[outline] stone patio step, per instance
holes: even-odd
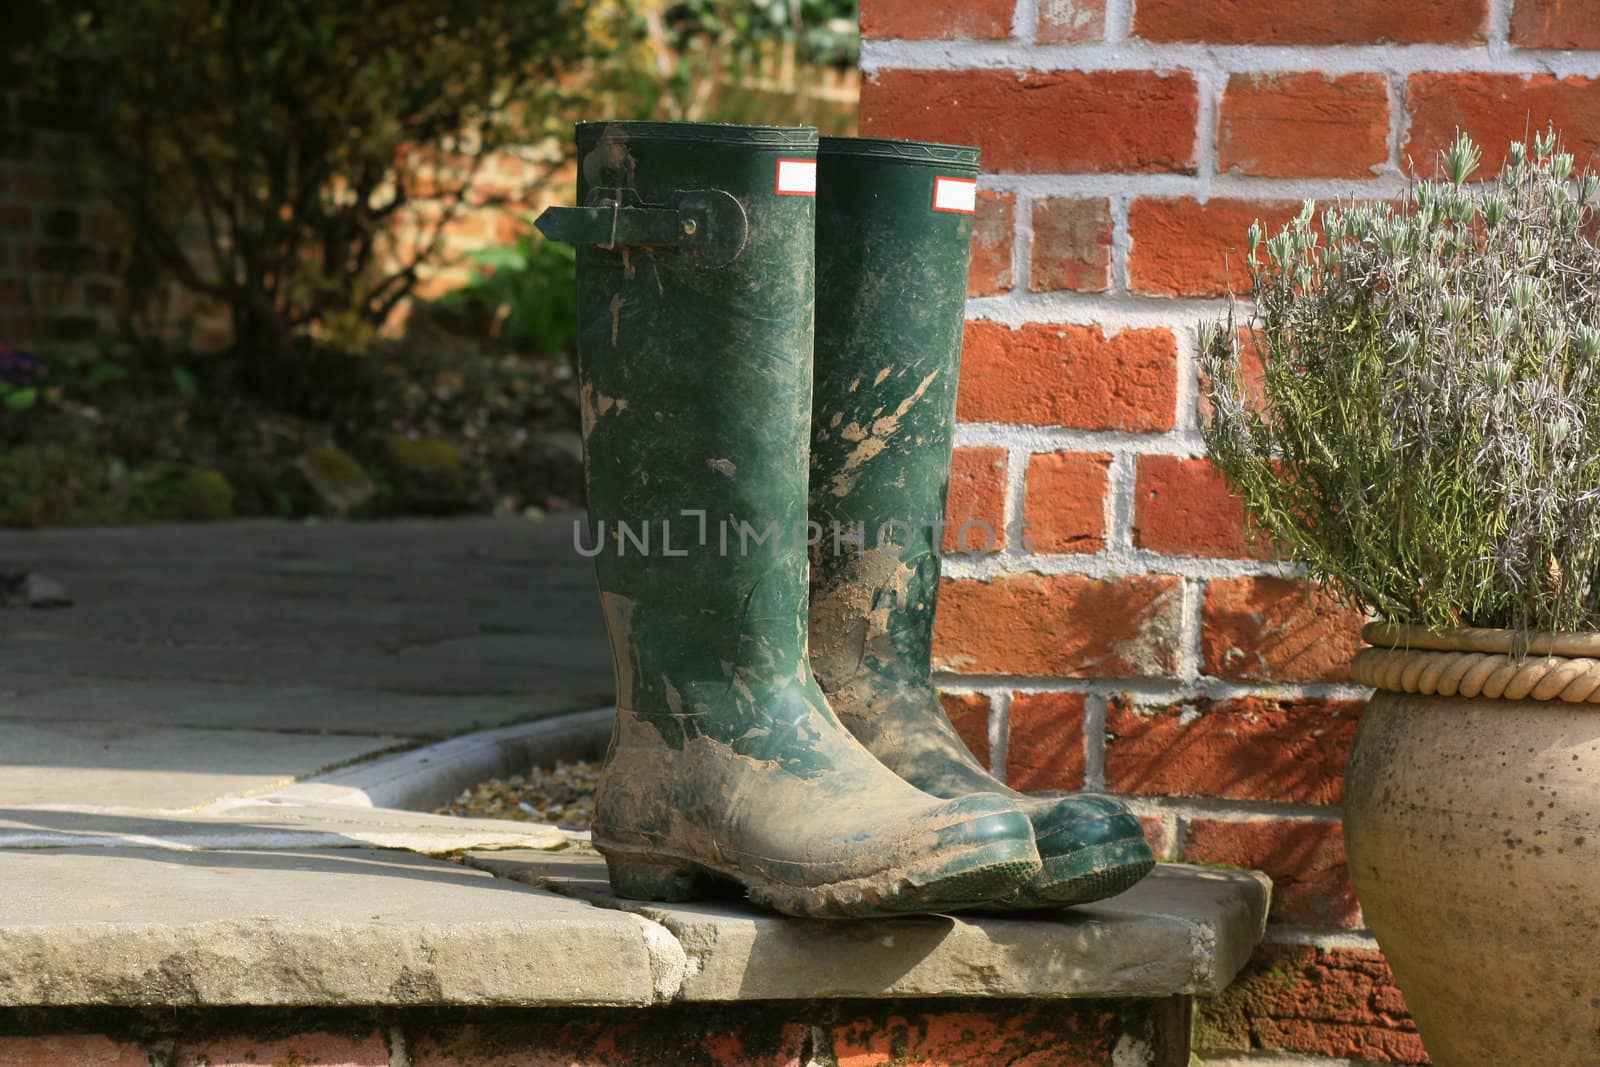
[[[1099,903],[1057,911],[1005,917],[970,913],[856,921],[807,921],[782,917],[739,901],[669,905],[622,900],[611,894],[603,860],[591,851],[469,853],[468,863],[496,874],[648,918],[666,928],[683,947],[690,965],[679,996],[691,1001],[964,996],[1030,998],[1103,997],[1160,997],[1221,992],[1242,968],[1264,932],[1271,882],[1257,872],[1165,864],[1128,892]]]
[[[684,951],[661,926],[645,918],[576,901],[456,864],[395,850],[352,849],[203,852],[153,848],[81,848],[0,851],[0,1007],[134,1006],[645,1005],[672,999],[683,983]]]
[[[1269,893],[1265,878],[1246,872],[1168,866],[1128,893],[1098,905],[1029,917],[931,916],[856,922],[789,920],[738,902],[664,906],[620,901],[610,897],[600,857],[575,846],[563,852],[474,852],[469,867],[400,851],[363,848],[192,849],[100,846],[0,849],[0,1007],[131,1006],[580,1006],[798,999],[974,996],[990,998],[1168,997],[1220,991],[1232,979],[1262,935]]]

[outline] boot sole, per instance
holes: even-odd
[[[1046,857],[1042,870],[1030,882],[1013,893],[988,905],[986,911],[1027,911],[1060,908],[1102,900],[1119,894],[1133,887],[1154,869],[1155,863],[1144,840],[1115,842],[1087,847],[1067,854]]]
[[[857,879],[812,886],[786,884],[665,850],[644,851],[597,841],[594,846],[604,855],[612,888],[617,895],[627,899],[681,903],[729,895],[729,883],[740,888],[755,903],[787,915],[810,918],[865,918],[963,910],[980,906],[1018,891],[1016,887],[1041,869],[1029,845],[1012,841],[991,842],[961,854],[934,872],[893,870]]]

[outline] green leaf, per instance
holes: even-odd
[[[121,364],[108,360],[104,360],[95,363],[90,369],[85,379],[84,386],[88,391],[93,391],[108,383],[127,379],[128,372]]]
[[[193,399],[199,394],[199,384],[194,374],[183,367],[173,367],[172,374],[174,384],[180,394],[186,399]]]
[[[38,398],[37,390],[32,388],[26,388],[9,392],[4,398],[4,405],[8,410],[16,412],[24,411],[34,406]]]

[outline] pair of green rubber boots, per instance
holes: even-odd
[[[733,882],[759,903],[793,916],[850,917],[986,908],[1033,909],[1092,901],[1127,889],[1154,866],[1138,820],[1113,798],[1086,794],[1026,795],[1006,788],[972,758],[943,711],[929,676],[978,156],[977,149],[869,139],[821,138],[810,129],[621,121],[578,126],[579,207],[550,209],[537,223],[548,237],[577,245],[580,380],[591,539],[614,659],[619,709],[597,800],[594,836],[617,894],[634,899],[684,900],[713,895]]]

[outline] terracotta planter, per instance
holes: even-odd
[[[1553,635],[1535,643],[1525,659],[1509,657],[1511,635],[1504,631],[1460,631],[1444,636],[1375,625],[1365,631],[1370,644],[1352,665],[1356,681],[1378,687],[1359,728],[1345,783],[1343,816],[1350,872],[1365,915],[1392,967],[1436,1067],[1500,1067],[1519,1063],[1571,1067],[1600,1064],[1600,635]]]

